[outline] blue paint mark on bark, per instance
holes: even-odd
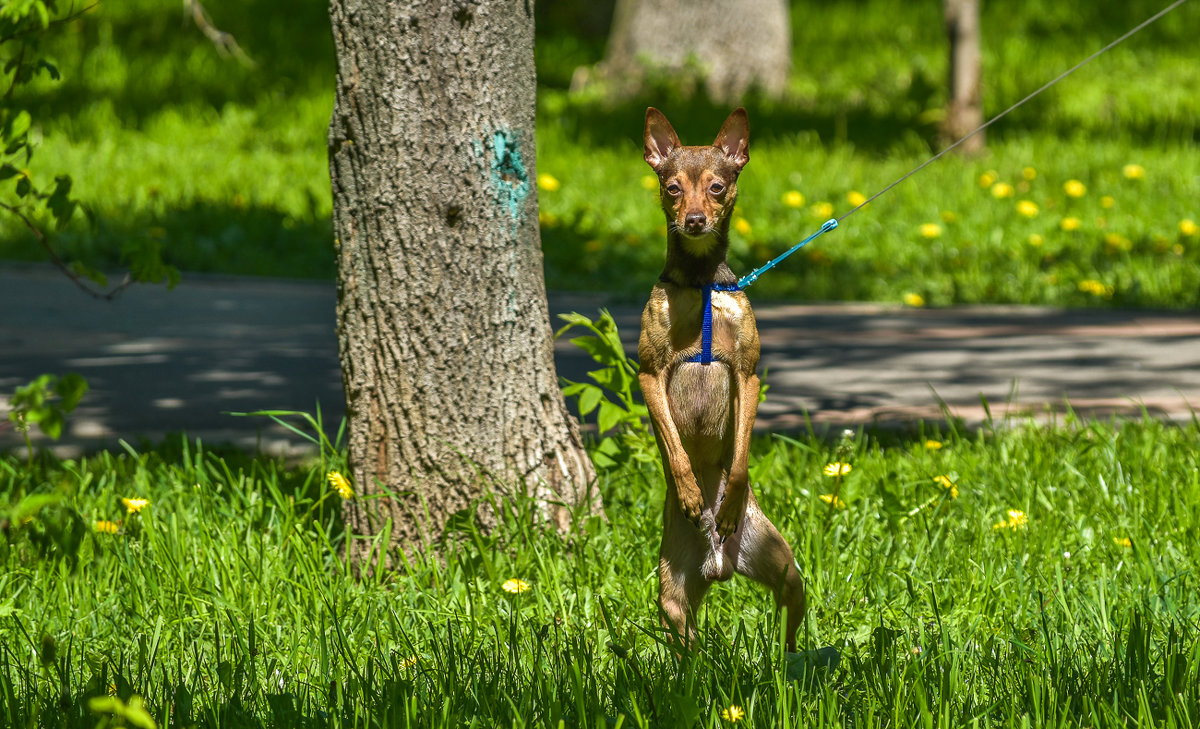
[[[492,152],[490,179],[497,200],[508,212],[514,221],[518,220],[524,211],[524,203],[531,190],[528,172],[522,158],[520,147],[515,134],[506,130],[498,130],[493,134],[491,142]]]

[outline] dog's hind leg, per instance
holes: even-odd
[[[776,528],[762,512],[751,491],[748,500],[737,558],[736,571],[765,586],[772,590],[777,610],[786,610],[786,646],[789,651],[796,651],[796,635],[805,615],[806,605],[805,586],[794,559],[792,549]]]
[[[659,597],[660,615],[663,625],[681,647],[692,648],[697,640],[696,615],[711,582],[703,577],[701,569],[708,550],[708,541],[682,513],[672,493],[669,490],[664,510],[664,526],[659,565]]]

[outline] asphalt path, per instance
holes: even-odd
[[[308,452],[308,442],[267,419],[236,417],[227,413],[268,409],[314,411],[319,406],[331,429],[340,421],[344,406],[334,327],[335,289],[327,282],[187,275],[178,287],[133,286],[112,303],[89,299],[53,268],[0,266],[0,451],[23,446],[21,436],[7,424],[7,395],[41,373],[79,372],[91,386],[55,449],[63,455],[162,440],[175,434],[288,456]],[[1078,310],[1020,307],[917,309],[880,305],[756,305],[769,391],[756,427],[763,432],[864,425],[901,426],[943,416],[943,408],[972,426],[984,421],[984,398],[995,420],[1056,419],[1068,410],[1096,417],[1152,415],[1175,420],[1190,419],[1200,402],[1200,312]],[[613,312],[630,352],[635,349],[640,306],[612,305],[599,295],[550,294],[551,315],[573,310],[594,316],[603,305]],[[582,380],[593,362],[572,344],[558,342],[555,357],[560,375]]]

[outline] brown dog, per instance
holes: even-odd
[[[695,615],[711,582],[729,579],[735,571],[771,588],[778,608],[786,608],[787,649],[794,650],[797,630],[805,612],[805,589],[788,544],[760,510],[748,482],[748,451],[759,398],[759,378],[755,373],[761,349],[754,314],[726,260],[729,224],[737,195],[737,177],[748,160],[748,123],[744,108],[729,115],[712,146],[682,146],[670,123],[656,108],[646,110],[644,157],[659,177],[661,203],[668,222],[666,265],[643,313],[639,346],[640,382],[664,464],[667,489],[659,569],[659,601],[665,626],[690,646],[696,640]]]

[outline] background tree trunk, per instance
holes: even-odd
[[[350,471],[359,493],[379,494],[383,485],[397,498],[349,501],[345,519],[351,535],[374,536],[392,519],[391,546],[406,549],[438,538],[448,516],[469,506],[490,487],[504,494],[521,487],[545,505],[547,515],[563,528],[576,505],[600,510],[592,467],[559,390],[553,359],[538,228],[534,120],[533,6],[525,0],[331,0],[331,18],[338,60],[337,90],[329,137],[338,263],[338,337],[348,413]],[[360,565],[367,540],[354,540],[350,553]]]
[[[752,85],[757,85],[769,95],[778,96],[785,92],[791,61],[791,38],[787,0],[617,0],[606,57],[600,71],[626,94],[638,86],[648,68],[675,74],[687,74],[691,65],[699,70],[709,96],[719,103],[736,103]]]
[[[982,64],[981,59],[979,0],[945,0],[944,9],[946,27],[949,43],[949,99],[943,133],[949,143],[956,141],[980,126],[983,122],[981,83]],[[980,132],[957,148],[964,154],[975,154],[984,150],[986,132]]]

